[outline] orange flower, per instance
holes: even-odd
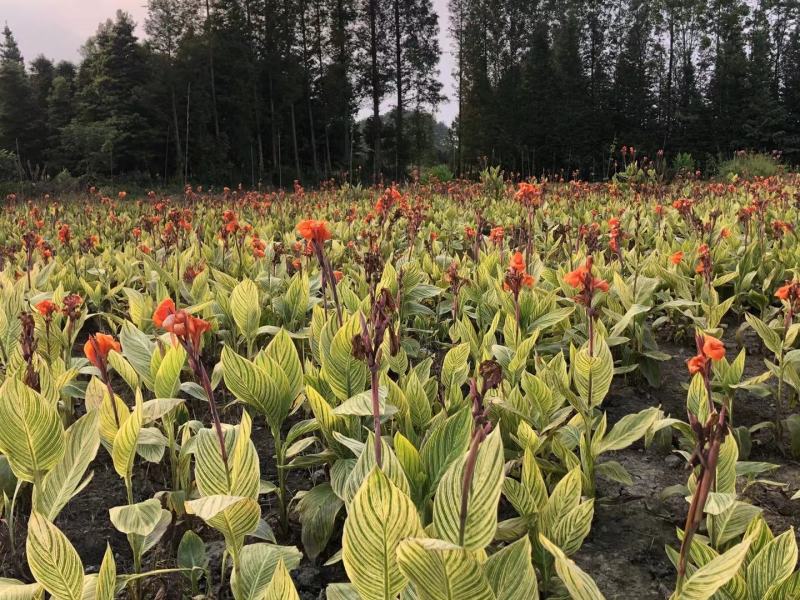
[[[705,369],[707,361],[706,357],[702,355],[697,355],[688,360],[687,363],[689,373],[693,375],[697,373],[701,372]]]
[[[84,346],[84,353],[90,363],[99,369],[104,365],[111,350],[121,353],[121,348],[120,344],[113,336],[101,333],[97,333],[89,338]]]
[[[307,240],[321,243],[332,238],[331,234],[328,228],[327,222],[323,220],[314,220],[308,219],[300,222],[297,226],[297,230],[300,235]]]
[[[789,300],[790,293],[792,286],[791,284],[786,284],[779,288],[775,293],[775,297],[781,300]]]
[[[683,259],[684,254],[685,253],[681,251],[677,251],[671,255],[670,260],[672,264],[677,265],[681,263]]]
[[[165,298],[156,309],[152,316],[152,321],[156,327],[162,327],[166,318],[176,312],[176,308],[174,302],[169,298]]]
[[[723,228],[720,233],[721,238],[723,239],[727,239],[731,234],[730,230],[727,228]]]
[[[710,335],[705,335],[702,351],[705,356],[715,361],[722,360],[725,356],[725,347],[722,341]]]
[[[49,300],[43,300],[35,305],[36,310],[43,316],[46,318],[50,318],[53,313],[57,310],[56,304]]]
[[[333,272],[334,277],[337,283],[341,281],[343,277],[343,273],[342,272],[337,270]]]
[[[523,278],[523,284],[527,287],[532,287],[535,283],[535,278],[531,275],[526,273]]]
[[[588,272],[588,270],[584,264],[574,270],[566,274],[563,279],[565,283],[566,283],[572,287],[577,288],[582,287],[585,277]]]
[[[516,252],[513,256],[510,265],[510,270],[517,274],[524,273],[526,269],[526,265],[523,256],[521,252]]]

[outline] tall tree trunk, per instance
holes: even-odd
[[[208,51],[210,74],[210,82],[212,105],[212,110],[215,133],[215,137],[219,138],[220,132],[216,96],[214,60],[213,43],[213,37],[210,25],[210,0],[206,0],[206,17],[208,41],[207,45]]]
[[[276,121],[275,105],[274,101],[273,82],[271,70],[268,75],[269,93],[270,98],[269,102],[271,135],[272,157],[273,169],[280,170],[280,164],[278,144],[278,129]]]
[[[320,177],[317,155],[316,141],[312,106],[311,95],[311,86],[310,67],[308,59],[307,31],[306,24],[306,6],[304,1],[301,7],[301,36],[304,65],[304,84],[307,103],[307,108],[310,130],[310,140],[312,159],[312,164],[315,177],[318,181]]]
[[[378,0],[369,0],[370,53],[371,55],[371,81],[373,128],[373,181],[377,183],[380,170],[381,160],[381,122],[380,115],[381,85],[379,80],[378,59],[377,20],[377,4]]]
[[[188,181],[188,163],[189,141],[190,110],[190,95],[191,81],[187,85],[186,110],[186,121],[185,142],[184,175],[184,185],[186,185]]]
[[[173,117],[173,124],[175,132],[176,164],[177,173],[183,173],[183,164],[184,160],[181,143],[180,134],[180,128],[178,119],[177,104],[174,86],[171,85],[171,97]],[[165,172],[165,178],[166,176],[166,170]]]
[[[457,133],[458,139],[457,146],[457,167],[456,171],[459,178],[463,176],[463,85],[464,81],[463,70],[464,55],[463,42],[463,0],[459,0],[458,7],[458,69],[459,73],[458,80],[458,122]]]
[[[673,90],[674,68],[674,14],[671,6],[669,9],[669,31],[668,68],[666,90],[666,99],[667,103],[666,112],[666,126],[663,146],[667,146],[669,140],[671,135],[673,112]]]
[[[402,86],[403,78],[403,73],[401,39],[402,35],[401,29],[400,8],[400,0],[394,0],[395,53],[396,91],[395,132],[395,179],[399,181],[401,177],[401,166],[403,147],[403,90]]]
[[[300,169],[299,154],[297,139],[295,113],[294,105],[293,102],[290,106],[291,120],[292,132],[294,155],[296,175],[296,178],[299,182],[302,178],[302,174]]]

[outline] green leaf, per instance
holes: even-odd
[[[270,426],[274,429],[282,424],[291,407],[292,398],[283,392],[284,387],[280,381],[286,382],[286,378],[282,371],[278,373],[279,367],[275,366],[271,372],[239,355],[225,345],[221,357],[223,377],[226,386],[237,399],[251,407],[267,418]],[[271,360],[268,365],[276,365]]]
[[[450,389],[459,387],[466,382],[469,372],[469,364],[468,359],[470,355],[470,343],[463,343],[450,349],[444,357],[442,367],[440,379],[443,387],[446,391]]]
[[[576,565],[572,560],[568,558],[560,548],[549,540],[543,535],[539,533],[539,541],[546,550],[554,556],[556,571],[567,589],[572,600],[606,600],[591,577]]]
[[[707,600],[713,596],[716,591],[736,575],[747,553],[751,540],[748,538],[707,563],[695,571],[686,581],[680,591],[675,593],[675,600]]]
[[[333,338],[328,352],[322,354],[322,375],[335,395],[340,401],[344,401],[363,391],[366,385],[368,372],[365,363],[352,355],[352,343],[353,337],[361,332],[360,312],[351,316],[336,333]]]
[[[156,396],[163,398],[171,398],[177,396],[180,388],[180,374],[186,359],[186,352],[180,344],[169,348],[160,363],[154,379],[154,389]]]
[[[489,557],[485,564],[485,573],[497,600],[515,600],[525,598],[533,599],[538,598],[538,590],[536,574],[531,561],[531,544],[527,535],[517,541],[505,547]]]
[[[92,410],[79,419],[65,433],[65,451],[61,459],[34,489],[34,505],[39,513],[50,520],[54,520],[67,503],[89,482],[91,475],[84,480],[84,475],[89,465],[94,459],[98,451],[100,440],[98,426],[100,413],[96,410]]]
[[[620,450],[629,446],[643,436],[659,416],[659,410],[655,407],[642,410],[638,413],[626,415],[619,420],[610,431],[595,444],[593,439],[593,453],[595,457],[607,452]]]
[[[436,539],[413,538],[400,542],[397,552],[397,560],[403,573],[413,584],[419,600],[451,600],[455,599],[484,600],[496,600],[495,596],[480,565],[473,554],[463,548],[445,541]]]
[[[750,598],[766,598],[770,596],[773,589],[778,587],[783,581],[791,575],[795,568],[798,557],[798,551],[793,528],[791,528],[775,538],[765,545],[751,561],[747,567],[747,584]]]
[[[254,337],[259,326],[261,317],[261,307],[258,288],[256,284],[250,279],[243,279],[233,290],[230,297],[230,307],[233,318],[238,328],[246,339],[250,339]]]
[[[260,507],[254,498],[225,495],[213,495],[199,498],[185,503],[186,512],[197,516],[204,520],[207,524],[221,532],[224,536],[227,548],[234,556],[238,554],[242,548],[245,536],[251,533],[257,528],[260,517]]]
[[[781,338],[777,332],[770,328],[767,324],[757,317],[749,313],[745,313],[745,317],[748,323],[757,333],[765,345],[773,354],[778,355],[782,353],[782,342]]]
[[[142,425],[142,412],[141,395],[137,393],[137,400],[135,409],[120,427],[114,438],[112,453],[112,459],[115,470],[119,476],[127,480],[131,475],[136,454],[137,444],[139,435]]]
[[[594,346],[594,355],[590,356],[588,342],[573,354],[572,374],[575,386],[582,400],[589,407],[595,407],[600,405],[608,393],[613,377],[613,358],[607,343],[597,334]]]
[[[113,553],[109,544],[107,542],[106,550],[97,576],[95,582],[95,595],[94,600],[114,600],[116,593],[116,588],[117,576],[116,565]]]
[[[266,591],[272,581],[278,565],[282,564],[291,569],[297,568],[303,556],[298,549],[292,546],[281,546],[263,543],[256,544],[249,544],[242,549],[238,569],[233,572],[231,579],[231,586],[236,600],[264,600]]]
[[[285,329],[281,328],[280,330],[274,337],[265,350],[265,354],[279,365],[283,371],[289,383],[290,393],[293,400],[303,391],[304,381],[302,365],[295,344]]]
[[[281,559],[276,568],[272,579],[265,593],[264,600],[300,600],[299,596],[283,561]]]
[[[314,561],[327,545],[333,532],[337,516],[345,503],[336,495],[329,483],[323,483],[316,486],[303,495],[298,502],[296,509],[299,515],[302,527],[301,538],[304,550],[310,560]]]
[[[112,523],[119,532],[126,534],[133,534],[145,537],[153,531],[160,521],[162,508],[160,502],[155,499],[150,499],[139,503],[114,507],[109,510],[109,516]]]
[[[83,566],[76,550],[60,530],[39,513],[33,512],[29,521],[26,548],[28,564],[35,579],[52,595],[54,600],[82,600],[84,576]]]
[[[422,534],[422,528],[414,503],[376,466],[359,489],[350,505],[342,539],[342,558],[349,578],[363,600],[394,600],[407,583],[406,576],[401,573],[396,556],[397,547],[403,539]]]
[[[498,426],[480,445],[472,479],[468,490],[467,513],[462,536],[460,515],[467,458],[467,453],[450,466],[438,485],[433,508],[433,521],[437,535],[445,540],[473,551],[482,550],[493,540],[497,524],[497,507],[501,493],[504,475],[503,469],[504,463],[502,440]]]
[[[8,378],[0,389],[0,452],[6,455],[16,477],[24,481],[33,482],[43,476],[60,461],[65,451],[65,436],[61,420],[54,405],[16,378]]]

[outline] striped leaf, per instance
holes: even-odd
[[[352,338],[361,332],[361,313],[356,313],[349,318],[333,337],[327,353],[322,352],[322,366],[321,373],[335,395],[340,401],[344,401],[363,391],[366,385],[368,373],[365,363],[352,355]]]
[[[244,337],[249,339],[253,337],[258,329],[261,317],[261,307],[258,288],[256,284],[250,279],[245,279],[239,282],[233,290],[230,297],[230,307],[232,315],[237,327]]]
[[[377,465],[374,446],[374,435],[370,430],[368,434],[367,441],[353,469],[349,474],[344,486],[344,500],[349,505],[362,486],[365,480]],[[382,470],[393,483],[405,495],[410,495],[410,487],[402,466],[385,439],[382,439]]]
[[[283,560],[279,560],[273,576],[264,596],[264,600],[300,600],[299,596]]]
[[[223,377],[226,386],[237,399],[251,407],[266,418],[272,428],[279,427],[283,422],[291,406],[291,399],[282,390],[276,377],[286,377],[282,373],[270,373],[258,365],[240,356],[225,345],[221,355]]]
[[[773,589],[778,588],[783,581],[791,575],[795,568],[798,557],[798,551],[793,528],[791,528],[767,543],[752,560],[747,567],[747,585],[750,598],[766,598],[773,593]]]
[[[236,600],[264,600],[264,594],[272,580],[278,564],[288,565],[289,570],[298,567],[303,554],[295,547],[261,543],[256,544],[249,544],[242,549],[238,567],[233,573],[231,579],[231,587]]]
[[[555,566],[557,574],[569,592],[570,596],[573,600],[606,600],[591,577],[576,565],[574,561],[568,558],[557,545],[554,544],[543,535],[539,533],[539,542],[546,550],[552,554],[555,560]]]
[[[327,600],[360,600],[358,593],[353,585],[348,583],[334,583],[328,585],[326,589],[326,596]]]
[[[136,399],[136,405],[130,416],[121,426],[114,438],[112,453],[112,459],[115,470],[119,476],[127,480],[130,479],[136,454],[137,444],[142,425],[142,405],[141,394],[137,392]]]
[[[686,581],[680,591],[675,594],[675,600],[707,600],[713,596],[715,592],[736,575],[746,555],[752,539],[748,538],[734,546],[724,553],[718,556],[695,571]]]
[[[264,351],[265,354],[279,365],[288,379],[290,392],[293,400],[303,391],[304,381],[302,365],[295,344],[285,329],[281,328],[268,345]]]
[[[153,531],[158,524],[161,517],[161,503],[156,499],[150,499],[139,503],[114,507],[109,510],[110,519],[115,528],[122,533],[127,534],[133,534],[141,536],[147,536]]]
[[[34,489],[34,496],[33,500],[36,511],[51,521],[54,520],[67,503],[89,483],[91,476],[84,478],[88,466],[94,459],[98,451],[100,440],[98,425],[99,421],[99,411],[91,410],[66,430],[65,441],[65,451],[61,459]]]
[[[538,588],[536,574],[531,561],[531,547],[529,537],[525,536],[517,541],[507,546],[489,557],[484,566],[486,576],[493,590],[497,600],[514,600],[523,598],[532,599],[538,598]]]
[[[304,551],[313,562],[318,556],[325,549],[332,535],[337,517],[344,503],[334,492],[330,484],[326,482],[316,486],[304,494],[297,503],[296,510],[299,516],[302,527],[301,538]]]
[[[595,457],[606,452],[621,450],[644,436],[658,417],[660,411],[654,407],[642,410],[638,413],[628,414],[621,418],[607,434],[593,442],[592,452]]]
[[[6,600],[44,600],[44,588],[38,583],[26,584],[18,580],[6,578],[0,578],[0,597]]]
[[[169,349],[161,360],[154,378],[154,390],[157,397],[164,398],[169,398],[176,397],[180,389],[180,375],[186,359],[186,352],[183,347],[179,345],[169,347]]]
[[[450,349],[444,357],[442,367],[440,379],[445,390],[446,391],[452,388],[457,388],[464,384],[469,374],[469,364],[468,359],[470,355],[470,344],[466,342]]]
[[[594,345],[594,354],[590,357],[588,341],[578,350],[573,352],[572,361],[572,374],[574,383],[580,397],[588,407],[595,407],[600,405],[608,393],[613,377],[613,358],[607,344],[601,336],[597,333]]]
[[[35,512],[31,514],[28,526],[28,535],[26,543],[26,550],[29,567],[36,581],[44,587],[54,600],[81,600],[83,596],[84,571],[82,563],[75,549],[63,533],[43,516]]]
[[[24,481],[33,482],[42,477],[60,461],[65,451],[65,436],[62,423],[55,406],[16,378],[8,378],[0,389],[0,453],[5,454],[16,477]]]
[[[135,390],[139,385],[139,378],[138,374],[131,364],[125,359],[123,355],[112,350],[108,356],[108,363],[120,376],[126,383],[131,390]]]
[[[117,578],[116,565],[113,553],[108,543],[106,549],[95,583],[95,593],[94,600],[114,600],[116,593],[116,584]]]
[[[438,421],[420,450],[420,456],[432,491],[438,484],[441,478],[453,462],[459,458],[468,449],[472,427],[472,420],[470,408],[465,407],[443,421]]]
[[[254,498],[223,495],[212,495],[185,502],[186,512],[197,516],[204,520],[207,524],[221,532],[225,539],[227,549],[233,556],[237,556],[242,548],[245,536],[253,532],[257,528],[261,514],[259,505]]]
[[[342,558],[349,578],[363,600],[394,600],[407,583],[406,576],[400,571],[396,556],[397,547],[403,539],[422,534],[422,528],[414,503],[380,470],[375,466],[351,502],[342,538]]]
[[[419,600],[450,600],[455,599],[484,600],[495,600],[496,597],[480,565],[473,554],[462,547],[437,539],[412,538],[401,542],[397,550],[397,560],[402,572],[412,583]]]
[[[504,463],[502,440],[498,426],[480,446],[472,480],[468,491],[467,512],[462,541],[460,516],[467,456],[466,454],[452,464],[440,481],[434,498],[433,521],[437,535],[447,541],[464,547],[473,551],[482,550],[493,540],[497,524],[497,509],[502,487],[504,475],[503,469]]]

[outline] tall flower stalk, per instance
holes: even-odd
[[[459,545],[464,546],[465,531],[468,513],[469,498],[480,446],[493,429],[493,425],[489,419],[489,408],[484,405],[484,399],[488,391],[497,387],[502,382],[502,368],[495,360],[481,362],[479,369],[482,380],[480,390],[474,378],[470,379],[469,386],[472,403],[473,431],[465,464],[459,520]]]
[[[689,423],[695,435],[696,443],[690,459],[690,468],[700,467],[697,476],[697,483],[686,518],[684,533],[679,556],[676,592],[680,594],[685,578],[688,554],[694,536],[702,520],[707,499],[715,484],[717,464],[722,443],[729,430],[728,419],[728,408],[724,403],[718,412],[712,398],[711,379],[712,362],[722,360],[725,355],[725,348],[722,342],[712,336],[697,333],[696,337],[697,355],[687,361],[689,372],[694,376],[698,374],[702,375],[706,395],[708,416],[705,423],[701,423],[696,415],[690,410],[688,414]]]
[[[579,290],[574,298],[576,302],[584,307],[587,318],[588,357],[593,360],[595,356],[595,320],[597,316],[597,310],[594,306],[594,297],[598,291],[608,292],[609,286],[605,280],[593,276],[593,259],[591,255],[586,258],[585,263],[567,274],[564,278],[565,283]],[[586,395],[588,399],[581,415],[584,425],[583,435],[585,439],[585,448],[592,449],[592,411],[591,400],[593,396],[593,388],[592,371],[589,371]],[[586,480],[588,485],[587,494],[593,497],[595,492],[594,459],[591,450],[585,454]]]
[[[201,359],[200,353],[203,334],[210,330],[211,326],[209,322],[191,315],[185,310],[176,310],[174,302],[170,298],[166,298],[159,305],[153,315],[152,320],[154,325],[172,334],[185,350],[187,355],[190,367],[199,381],[206,395],[213,426],[216,432],[220,448],[220,454],[228,477],[230,476],[228,468],[228,458],[221,423],[214,398],[213,391],[207,371]]]
[[[374,447],[377,466],[382,466],[382,448],[379,382],[379,374],[382,355],[382,346],[385,335],[388,331],[390,342],[390,351],[393,356],[399,351],[399,340],[392,324],[397,310],[395,301],[388,289],[382,288],[372,305],[369,320],[361,313],[361,332],[355,335],[352,341],[353,351],[353,356],[365,362],[370,373],[371,379],[371,398],[375,438]]]
[[[335,305],[338,322],[341,328],[342,322],[342,312],[336,287],[337,285],[337,279],[324,250],[325,242],[332,237],[326,221],[322,220],[303,220],[297,226],[297,231],[311,246],[319,264],[321,273],[321,280],[323,295],[325,299],[327,287],[330,287],[333,300]]]

